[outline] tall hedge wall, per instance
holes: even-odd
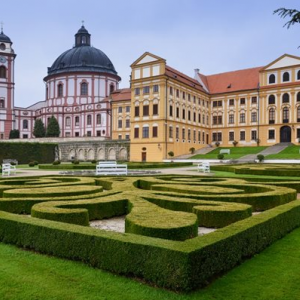
[[[18,162],[22,164],[26,164],[31,161],[37,161],[40,163],[50,163],[54,161],[55,157],[55,147],[58,145],[54,143],[18,143],[0,142],[0,161],[2,162],[3,159],[14,159],[18,160]]]

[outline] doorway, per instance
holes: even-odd
[[[287,143],[291,142],[291,130],[290,126],[282,126],[280,129],[280,143]]]
[[[146,153],[147,152],[142,152],[142,162],[146,162],[146,155],[147,157]]]

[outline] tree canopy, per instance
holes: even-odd
[[[43,121],[41,119],[37,119],[35,122],[33,131],[33,135],[37,138],[41,137],[45,137],[46,133],[45,127]]]
[[[279,8],[272,13],[277,14],[282,18],[290,17],[291,19],[283,25],[285,26],[283,27],[287,26],[287,28],[288,28],[296,23],[300,23],[300,11],[293,9]]]
[[[20,134],[19,130],[15,129],[13,130],[11,130],[9,134],[9,139],[16,139],[20,138]]]
[[[46,136],[49,137],[59,137],[60,133],[60,128],[57,120],[53,115],[49,120],[46,132]]]

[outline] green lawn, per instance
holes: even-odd
[[[0,263],[1,267],[0,278],[0,299],[7,300],[19,299],[26,300],[38,299],[49,300],[97,300],[101,299],[112,300],[215,300],[252,300],[256,299],[265,300],[288,300],[299,299],[300,291],[300,229],[297,229],[259,254],[234,269],[215,281],[207,288],[188,294],[180,294],[148,286],[137,281],[95,269],[78,262],[66,261],[61,259],[38,254],[0,243]]]
[[[300,159],[300,153],[299,155],[300,146],[294,145],[293,145],[284,149],[284,150],[277,154],[272,154],[265,157],[265,159]]]
[[[216,148],[212,151],[207,154],[203,155],[199,154],[190,157],[190,159],[217,159],[218,154],[219,154],[221,149],[230,149],[230,153],[229,155],[225,154],[223,159],[236,159],[246,155],[252,154],[256,154],[262,151],[268,147],[258,146],[260,147],[220,147]]]

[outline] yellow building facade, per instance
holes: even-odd
[[[285,54],[266,66],[206,76],[202,74],[196,69],[194,78],[189,77],[170,67],[166,64],[166,60],[150,53],[146,52],[131,65],[132,71],[130,93],[128,89],[117,91],[112,106],[113,117],[112,136],[117,139],[130,137],[130,161],[160,161],[164,159],[190,153],[193,148],[196,150],[209,145],[218,145],[227,147],[234,146],[240,147],[261,145],[268,146],[278,143],[290,142],[297,143],[300,136],[300,57]]]

